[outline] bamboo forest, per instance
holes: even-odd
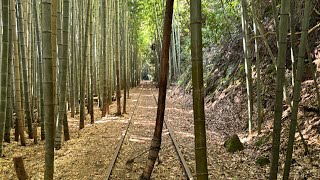
[[[105,180],[150,180],[208,180],[320,180],[320,4],[320,0],[0,0],[0,180]]]

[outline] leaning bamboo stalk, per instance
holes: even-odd
[[[172,26],[173,4],[174,0],[166,0],[166,11],[164,21],[163,39],[162,52],[162,59],[160,69],[161,73],[159,83],[159,91],[158,104],[155,129],[152,141],[151,142],[150,149],[148,157],[145,168],[142,175],[141,174],[140,179],[150,179],[152,171],[160,149],[162,137],[162,133],[164,117],[165,108],[166,94],[168,77],[169,69],[169,51],[171,38]]]

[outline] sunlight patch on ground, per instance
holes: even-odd
[[[178,131],[177,131],[174,133],[181,135],[183,137],[189,138],[188,137],[194,138],[194,135],[190,133]]]
[[[148,97],[153,97],[153,95],[143,95],[141,96]]]
[[[246,143],[251,141],[252,139],[253,141],[253,138],[258,136],[258,133],[256,131],[252,132],[249,136],[248,134],[244,134],[244,136],[240,135],[239,134],[239,138],[242,143]]]
[[[129,139],[129,141],[141,143],[145,143],[146,141],[150,141],[153,140],[149,137],[144,137],[135,135],[131,135]]]
[[[138,108],[142,108],[151,109],[156,109],[158,107],[152,106],[138,106]]]
[[[111,122],[115,121],[113,122],[127,123],[128,121],[128,119],[120,119],[120,117],[111,116],[107,117],[109,116],[105,117],[103,117],[100,119],[96,121],[95,120],[95,124],[99,124]]]
[[[161,134],[165,135],[169,135],[169,131],[167,130],[163,130],[163,133]]]

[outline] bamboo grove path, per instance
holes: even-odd
[[[112,162],[108,167],[106,179],[138,179],[142,172],[146,161],[151,140],[153,133],[155,122],[155,117],[157,109],[156,98],[153,91],[157,91],[152,84],[145,83],[140,87],[141,94],[138,99],[137,108],[134,112],[131,118],[131,122],[127,132],[122,134],[124,139],[121,149],[119,146],[119,155],[117,150],[115,154],[117,158],[114,165]],[[179,146],[172,143],[177,141],[173,138],[172,133],[169,128],[164,128],[163,132],[162,149],[161,148],[159,159],[156,164],[153,172],[152,179],[187,179],[186,172],[188,172],[190,177],[191,175],[190,171],[186,164],[180,151],[175,148]],[[187,166],[183,166],[184,163]],[[176,153],[180,152],[180,154]]]
[[[152,84],[144,82],[137,87],[130,90],[130,97],[127,101],[127,113],[120,117],[113,116],[116,112],[116,102],[110,106],[110,114],[106,117],[100,118],[101,112],[97,106],[94,108],[96,120],[94,124],[90,124],[90,116],[86,115],[85,128],[79,131],[79,114],[72,118],[68,113],[68,119],[70,131],[71,139],[63,144],[62,149],[55,151],[55,179],[106,179],[106,172],[110,164],[117,149],[119,141],[124,137],[123,143],[109,179],[138,179],[142,172],[146,161],[148,152],[136,157],[132,162],[126,163],[131,159],[143,152],[148,151],[154,130],[156,110],[157,111],[156,99],[158,91]],[[20,154],[23,158],[27,173],[31,179],[42,179],[44,171],[44,141],[40,141],[38,145],[34,145],[32,140],[28,139],[26,147],[22,147],[14,141],[10,144],[5,144],[5,158],[1,158],[0,165],[0,179],[16,179],[12,161],[12,157]],[[166,125],[163,131],[163,140],[160,153],[160,161],[157,162],[151,179],[186,179],[186,174],[170,136]],[[122,136],[126,129],[128,129],[126,136]]]
[[[101,119],[101,110],[95,105],[95,114],[96,120],[94,124],[90,124],[90,117],[88,114],[85,123],[85,128],[79,131],[79,114],[73,119],[68,113],[68,119],[71,137],[71,140],[64,143],[61,150],[55,151],[55,179],[69,179],[73,180],[84,179],[92,179],[96,180],[107,179],[107,171],[117,149],[119,141],[123,137],[123,143],[113,166],[109,179],[138,179],[144,168],[148,153],[142,153],[149,149],[151,139],[154,131],[155,119],[157,108],[156,102],[158,91],[152,84],[144,82],[137,87],[130,90],[130,97],[127,102],[127,113],[120,117],[113,116],[116,112],[116,102],[110,106],[110,115]],[[163,130],[163,139],[160,154],[160,163],[156,162],[154,170],[152,175],[152,179],[173,179],[171,180],[187,179],[185,170],[169,135],[171,131],[174,136],[182,155],[186,160],[185,164],[189,167],[193,177],[195,176],[195,171],[193,123],[193,118],[192,103],[186,103],[174,95],[174,90],[170,89],[168,91],[165,116],[166,123]],[[216,109],[212,112],[206,108],[207,118],[207,123],[211,125],[207,129],[207,136],[209,179],[228,179],[232,178],[241,179],[266,179],[268,173],[268,169],[254,165],[257,149],[253,148],[247,148],[243,151],[231,154],[226,152],[223,146],[223,132],[230,131],[230,127],[227,123],[226,115],[235,118],[229,111],[219,111]],[[27,171],[31,179],[42,179],[44,168],[44,140],[37,145],[33,145],[33,140],[27,139],[27,147],[22,147],[17,143],[13,141],[9,144],[5,144],[4,153],[6,157],[0,159],[0,179],[17,179],[13,168],[12,157],[18,154],[24,158],[24,163]],[[230,103],[223,102],[220,109],[229,109],[226,107],[232,107]],[[190,100],[190,95],[184,94],[183,97]],[[128,129],[126,136],[123,136],[126,129]],[[171,128],[169,133],[167,126]],[[210,115],[212,113],[214,117]]]

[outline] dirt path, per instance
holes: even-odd
[[[158,91],[151,85],[142,85],[144,88],[135,88],[130,91],[130,98],[128,102],[127,114],[122,117],[118,117],[110,115],[101,119],[101,112],[97,106],[94,108],[96,120],[94,124],[90,124],[90,118],[88,114],[85,123],[85,128],[79,131],[79,114],[72,119],[68,113],[68,119],[70,131],[71,139],[63,144],[62,149],[55,151],[55,170],[54,179],[66,179],[71,180],[90,179],[102,179],[106,176],[106,171],[118,142],[136,105],[138,106],[132,117],[132,122],[118,158],[115,168],[112,173],[111,179],[138,179],[142,172],[147,158],[147,153],[138,157],[131,163],[128,164],[125,162],[141,152],[149,149],[150,143],[153,133],[155,123],[156,105],[151,91]],[[12,143],[4,145],[4,151],[5,157],[0,158],[0,179],[8,180],[17,178],[13,167],[12,158],[18,155],[23,157],[26,170],[31,179],[43,179],[44,169],[44,142],[42,141],[35,145],[33,144],[33,140],[27,140],[27,147],[22,147],[12,139]],[[160,154],[160,164],[156,163],[152,177],[152,179],[186,179],[179,160],[168,134],[168,132],[164,127],[163,138],[163,145]],[[110,108],[113,115],[116,111],[115,102]]]
[[[149,149],[154,129],[155,121],[155,117],[157,109],[156,103],[153,96],[152,92],[156,90],[153,85],[147,84],[141,90],[141,95],[139,100],[137,109],[132,118],[132,124],[130,125],[128,133],[125,139],[118,158],[114,169],[112,173],[111,179],[130,179],[134,180],[138,179],[144,169],[147,158],[148,152],[138,157],[131,163],[127,163],[128,160],[141,153]],[[173,180],[185,179],[185,176],[179,160],[169,136],[167,129],[164,128],[163,133],[162,144],[162,148],[160,152],[160,164],[156,163],[152,176],[152,179],[175,179]]]

